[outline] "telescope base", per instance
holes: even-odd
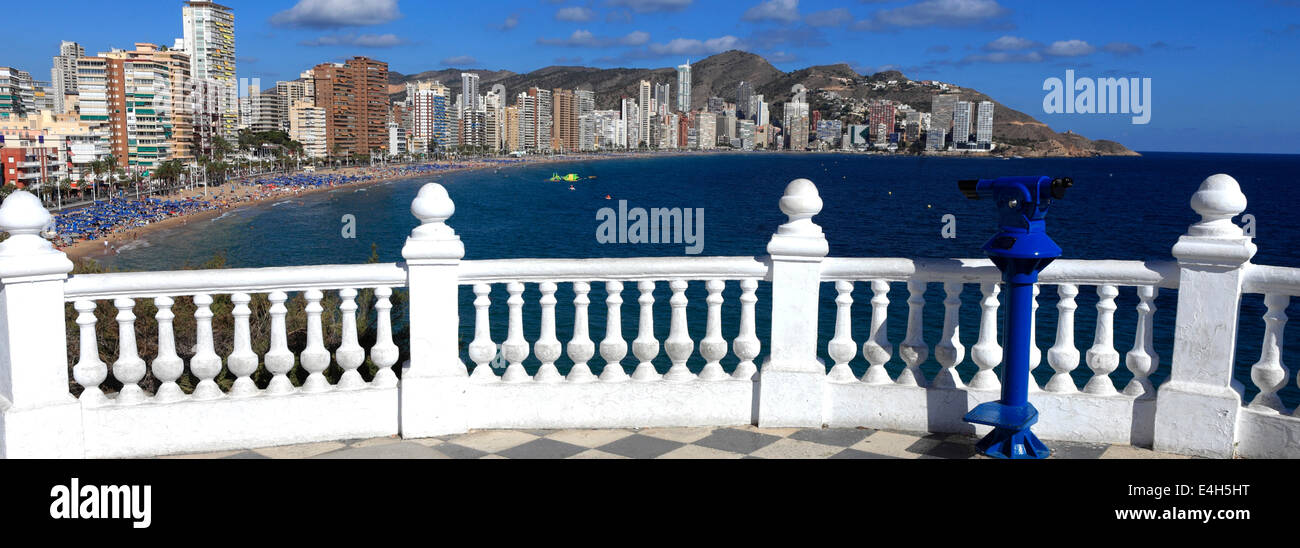
[[[1052,452],[1031,432],[1030,427],[1037,422],[1038,415],[1036,409],[1029,403],[1019,406],[1010,406],[997,402],[987,402],[977,406],[964,417],[965,422],[993,426],[994,430],[978,442],[976,447],[988,457],[1007,459],[1046,459]]]

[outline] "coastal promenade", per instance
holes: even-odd
[[[833,239],[814,219],[825,209],[856,206],[824,202],[814,183],[798,178],[772,199],[786,218],[762,248],[747,256],[719,256],[464,260],[466,245],[453,227],[457,206],[437,182],[424,185],[409,208],[419,223],[405,240],[401,262],[388,263],[67,275],[72,263],[39,235],[50,219],[37,198],[20,190],[0,204],[0,228],[10,234],[0,252],[0,457],[118,458],[246,449],[392,437],[415,441],[487,431],[547,432],[677,428],[817,431],[878,430],[851,445],[910,432],[971,437],[988,432],[961,419],[974,406],[1000,397],[999,272],[987,258],[829,257]],[[1030,400],[1040,411],[1037,436],[1052,443],[1124,446],[1199,457],[1300,458],[1300,418],[1277,394],[1296,380],[1281,358],[1287,306],[1300,291],[1300,269],[1252,264],[1257,245],[1233,221],[1248,203],[1232,176],[1213,175],[1189,199],[1198,218],[1171,249],[1172,260],[1056,260],[1041,274],[1040,290],[1059,294],[1057,305],[1035,313],[1056,316],[1056,343],[1046,352],[1031,352],[1030,366],[1051,368],[1050,381],[1030,384]],[[1234,364],[1244,294],[1262,295],[1267,309],[1258,362]],[[1121,290],[1137,295],[1135,345],[1122,357],[1115,347],[1116,298]],[[1085,290],[1097,294],[1091,341],[1075,341],[1076,298]],[[941,287],[945,295],[940,339],[925,340],[925,292]],[[972,285],[982,294],[978,324],[961,326],[961,292]],[[836,310],[825,363],[818,359],[819,306]],[[906,299],[905,337],[889,340],[889,300]],[[494,339],[491,319],[494,292],[508,307],[508,336]],[[556,326],[558,307],[572,307],[573,335],[559,341]],[[634,340],[624,336],[623,299],[638,312]],[[1247,400],[1232,373],[1246,367],[1257,392]],[[289,343],[289,310],[303,310],[301,338]],[[1177,306],[1156,311],[1155,298],[1161,291],[1177,291]],[[325,317],[340,321],[340,342],[325,343]],[[691,286],[708,293],[697,313],[688,315]],[[472,315],[458,315],[461,289],[474,293]],[[672,310],[666,332],[655,326],[655,306]],[[1177,326],[1156,332],[1153,316],[1174,314]],[[954,369],[969,357],[979,371],[967,381]],[[847,365],[860,353],[871,366],[860,377]],[[854,303],[853,290],[859,283],[873,292],[869,303]],[[872,326],[866,340],[852,338],[854,320]],[[1158,356],[1153,340],[1172,341],[1172,356]],[[919,367],[933,353],[941,369],[929,375]],[[980,335],[968,350],[957,335],[963,329]],[[1122,387],[1110,375],[1121,366],[1133,375]],[[374,336],[359,337],[362,306]],[[730,340],[723,337],[724,314],[738,330]],[[1083,366],[1093,374],[1084,383],[1070,374]],[[461,322],[474,326],[473,338],[460,339]],[[655,301],[656,287],[671,289],[671,299]],[[593,283],[602,285],[603,303],[591,298]],[[409,339],[393,337],[398,322],[409,330]],[[838,294],[830,304],[820,299],[822,287]],[[597,307],[608,310],[601,323],[589,320]],[[1156,385],[1150,377],[1165,368],[1169,379]],[[884,365],[896,359],[905,367],[892,373]],[[690,323],[705,326],[702,337],[692,335]],[[672,365],[654,366],[662,351]],[[755,311],[768,311],[760,331]],[[723,368],[729,354],[739,363]]]

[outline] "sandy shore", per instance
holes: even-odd
[[[144,226],[121,230],[95,240],[86,240],[61,248],[72,260],[102,258],[116,253],[118,248],[152,232],[216,217],[228,211],[268,201],[300,196],[349,187],[362,187],[403,179],[497,167],[503,165],[479,160],[441,161],[417,165],[461,166],[456,168],[418,173],[392,173],[396,168],[381,168],[359,167],[334,170],[319,170],[313,174],[322,176],[335,175],[345,176],[376,175],[373,179],[336,185],[305,189],[282,188],[271,190],[261,185],[250,185],[239,182],[229,182],[220,187],[210,188],[206,199],[202,188],[191,189],[166,196],[167,200],[183,200],[191,197],[217,204],[218,208],[172,217]],[[621,153],[606,155],[572,155],[556,157],[524,157],[522,162],[507,165],[542,164],[671,155],[673,153]]]

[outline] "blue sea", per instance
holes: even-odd
[[[421,185],[432,180],[444,184],[457,207],[450,223],[464,240],[468,259],[684,256],[684,244],[601,244],[596,239],[597,211],[626,199],[629,207],[703,208],[703,256],[762,256],[771,233],[786,220],[777,205],[787,182],[804,177],[816,183],[825,206],[815,220],[825,230],[833,257],[981,257],[980,247],[995,229],[991,202],[964,200],[955,183],[960,179],[1021,175],[1071,176],[1077,185],[1049,211],[1049,232],[1070,259],[1171,260],[1170,249],[1188,226],[1199,219],[1188,203],[1205,177],[1226,172],[1240,183],[1256,222],[1257,264],[1300,267],[1300,221],[1293,214],[1300,192],[1292,178],[1300,169],[1300,155],[1150,153],[1131,158],[1035,159],[945,158],[835,154],[707,154],[585,161],[454,173],[339,190],[265,203],[149,234],[101,262],[121,270],[163,270],[198,265],[222,251],[232,268],[365,262],[374,243],[382,262],[399,261],[404,239],[417,224],[408,207]],[[1236,371],[1250,399],[1256,391],[1249,380],[1249,366],[1258,360],[1264,324],[1262,295],[1247,295],[1243,302]],[[1157,300],[1155,341],[1161,364],[1151,378],[1158,384],[1167,377],[1172,351],[1176,291],[1163,290]],[[1036,338],[1045,358],[1035,373],[1042,384],[1052,375],[1045,356],[1055,339],[1056,290],[1048,286],[1041,296]],[[968,352],[978,336],[979,288],[969,284],[963,294],[961,338],[968,355],[958,370],[967,381],[975,371]],[[1115,346],[1122,356],[1132,347],[1137,301],[1134,288],[1121,288],[1115,320]],[[1082,353],[1092,345],[1097,297],[1094,287],[1081,287],[1075,337]],[[904,337],[907,315],[905,284],[892,285],[888,336],[896,349]],[[941,285],[931,284],[926,295],[925,338],[932,348],[939,340],[943,313]],[[871,290],[866,282],[854,288],[853,335],[860,348],[869,331]],[[691,337],[697,342],[704,336],[704,283],[693,281],[688,292]],[[823,284],[820,328],[822,359],[834,329],[834,284]],[[564,283],[557,294],[558,339],[567,341],[572,330],[572,288]],[[729,341],[737,331],[739,286],[731,281],[724,292],[724,335]],[[603,283],[592,285],[591,339],[603,339],[605,314]],[[505,340],[506,290],[497,285],[492,291],[493,340]],[[525,294],[526,337],[536,340],[539,290],[530,283]],[[629,342],[636,336],[636,292],[630,285],[624,292],[624,336]],[[668,334],[667,283],[656,290],[656,332],[662,341]],[[473,339],[472,293],[462,288],[462,345]],[[770,288],[764,283],[759,289],[758,336],[766,341]],[[1284,358],[1297,359],[1300,344],[1294,327],[1286,338]],[[956,239],[941,237],[944,214],[956,216]],[[584,179],[574,184],[547,182],[553,173],[579,173]],[[356,217],[356,239],[342,239],[343,215]],[[1281,395],[1290,407],[1300,403],[1294,377]],[[1121,390],[1130,377],[1122,363],[1112,376]],[[1081,387],[1092,374],[1083,362],[1073,374]],[[932,357],[921,369],[931,376],[940,368]],[[860,375],[868,366],[859,354],[851,364]],[[887,366],[895,375],[903,365],[897,357]],[[668,360],[662,352],[655,365],[666,372]],[[696,355],[689,364],[697,372],[704,362]],[[604,365],[597,355],[591,365],[598,373]],[[733,368],[737,358],[728,355],[724,368]],[[1297,317],[1297,298],[1288,312]]]

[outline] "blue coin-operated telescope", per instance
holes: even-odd
[[[1033,291],[1039,272],[1063,253],[1046,233],[1045,215],[1053,199],[1062,199],[1073,183],[1071,178],[1035,177],[1006,177],[989,180],[959,180],[959,189],[968,199],[992,198],[998,212],[999,232],[982,247],[1002,273],[1007,295],[1007,313],[1005,317],[1002,391],[1000,400],[979,405],[965,415],[964,421],[995,427],[976,447],[989,456],[1008,459],[1046,458],[1051,452],[1029,429],[1038,419],[1037,410],[1028,402],[1029,358]]]

